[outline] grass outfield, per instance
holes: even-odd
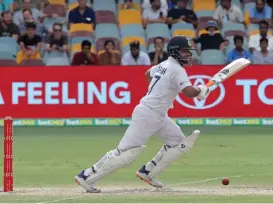
[[[135,177],[135,171],[144,163],[153,158],[162,145],[161,141],[156,137],[150,139],[146,149],[132,165],[106,177],[96,185],[104,191],[96,195],[83,193],[82,189],[74,183],[74,177],[82,169],[88,167],[108,151],[116,147],[126,128],[121,127],[84,127],[24,128],[15,128],[14,159],[15,191],[7,194],[0,192],[0,202],[55,202],[72,203],[87,202],[150,202],[154,203],[165,202],[213,202],[217,203],[222,202],[273,202],[273,127],[199,127],[201,135],[190,154],[178,160],[160,176],[161,181],[168,186],[164,189],[158,191],[148,186]],[[230,177],[230,186],[221,186],[221,177]],[[183,127],[185,133],[190,132],[193,127]],[[3,166],[1,158],[0,166]],[[0,177],[0,183],[2,183],[2,177]],[[1,139],[1,149],[3,144]]]

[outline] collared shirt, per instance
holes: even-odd
[[[97,56],[93,53],[91,53],[92,57],[94,60],[93,62],[89,61],[91,60],[87,58],[85,54],[81,51],[82,52],[78,52],[74,54],[72,62],[72,65],[97,65],[98,63]]]
[[[245,50],[244,49],[242,53],[240,53],[235,49],[231,50],[228,54],[227,61],[227,63],[230,63],[235,60],[240,58],[244,58],[250,60],[250,61],[252,60],[252,56],[251,56],[250,52],[249,52]]]
[[[15,12],[13,18],[13,22],[17,25],[19,26],[20,24],[24,23],[24,18],[22,12],[22,10]],[[36,8],[32,8],[31,11],[32,11],[32,15],[36,23],[37,22],[38,22],[40,17],[44,16],[43,15],[43,13],[39,10]]]
[[[96,18],[95,13],[93,9],[87,6],[83,14],[80,13],[79,7],[77,7],[73,9],[69,12],[69,23],[81,23],[92,24],[96,24]]]
[[[213,15],[213,18],[219,22],[223,23],[222,24],[227,22],[242,23],[244,21],[244,17],[242,12],[240,8],[235,5],[231,5],[231,8],[228,10],[225,9],[221,6],[218,7],[215,11]]]
[[[145,9],[143,12],[143,15],[142,16],[144,19],[153,20],[157,19],[161,17],[160,14],[161,12],[162,14],[162,16],[166,17],[167,15],[167,10],[166,10],[162,8],[161,8],[157,10],[156,11],[151,8],[147,8],[149,9]]]
[[[150,59],[148,55],[144,52],[140,51],[139,55],[136,59],[132,56],[131,51],[127,51],[129,52],[126,52],[122,58],[122,65],[151,65]]]
[[[254,7],[250,9],[250,18],[265,19],[271,19],[272,15],[272,8],[268,6],[265,6],[262,12],[258,12],[256,8],[256,6],[254,6]]]
[[[250,36],[248,46],[250,48],[255,48],[255,50],[259,51],[261,50],[260,45],[260,39],[262,38],[260,34],[258,34]],[[271,36],[267,36],[268,42],[268,46],[267,50],[269,51],[273,51],[273,37]]]
[[[271,51],[267,53],[269,54],[265,55],[263,54],[259,51],[254,51],[253,56],[253,64],[271,64],[272,66],[273,62],[273,52]]]

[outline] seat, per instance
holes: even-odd
[[[198,19],[204,17],[209,17],[213,16],[214,12],[214,10],[200,10],[196,12],[196,14],[198,18]]]
[[[137,10],[141,10],[141,5],[139,4],[133,3],[133,7],[139,9]],[[120,4],[118,6],[118,11],[125,9],[124,8],[124,3]]]
[[[136,4],[141,4],[141,1],[143,0],[133,0],[133,3]],[[124,4],[124,0],[119,0],[119,4]]]
[[[141,19],[141,12],[138,10],[120,10],[118,15],[118,19],[120,27],[123,28],[121,27],[127,24],[142,24]]]
[[[0,51],[3,52],[9,53],[12,56],[16,56],[19,48],[17,43],[15,39],[8,37],[0,37]]]
[[[89,37],[74,37],[72,38],[71,39],[71,43],[69,44],[79,44],[80,43],[81,44],[84,40],[88,40],[89,41],[93,44],[93,38]]]
[[[223,26],[222,30],[222,34],[224,37],[236,35],[236,34],[238,35],[245,36],[245,28],[243,24],[235,23],[225,23]]]
[[[16,55],[11,52],[5,50],[1,50],[1,47],[0,49],[0,59],[11,59],[12,60],[16,59]]]
[[[120,35],[119,30],[116,24],[111,24],[105,23],[107,24],[100,24],[96,25],[95,35],[96,39],[99,38],[104,38],[111,37],[115,38],[120,39]]]
[[[145,34],[144,30],[142,26],[143,25],[137,24],[128,24],[124,25],[120,30],[122,39],[123,37],[134,36],[143,36],[144,38]]]
[[[246,3],[245,2],[243,11],[244,17],[244,18],[246,25],[249,25],[251,23],[250,20],[250,9],[254,8],[255,6],[255,2],[248,2],[250,3]]]
[[[216,9],[216,5],[215,0],[193,0],[193,10],[196,12],[202,10],[214,10]]]
[[[69,58],[65,58],[59,57],[61,58],[49,58],[46,63],[47,66],[69,66],[70,64],[70,63],[68,59]]]
[[[219,50],[215,50],[211,49],[212,50],[205,50],[201,52],[201,63],[205,65],[218,65],[225,64],[225,60],[223,52]]]
[[[92,8],[95,10],[93,11],[112,11],[116,16],[117,12],[117,8],[115,4],[108,4],[110,3],[103,4],[99,3],[101,4],[94,4]]]
[[[78,0],[68,0],[68,5],[78,3]]]
[[[45,14],[49,15],[56,14],[60,17],[66,17],[66,9],[64,5],[54,4],[49,4],[49,5],[45,7],[44,12]]]
[[[93,33],[94,29],[93,31],[93,27],[92,24],[78,23],[74,24],[71,24],[69,32],[72,33],[78,31],[84,31],[88,32]]]
[[[93,37],[93,33],[92,33],[85,31],[76,31],[78,32],[74,32],[69,35],[69,37],[70,41],[73,37],[91,37],[92,38]]]
[[[157,23],[153,23],[155,24],[148,24],[146,29],[146,33],[145,31],[148,41],[151,37],[152,38],[159,36],[166,38],[170,38],[171,36],[170,37],[170,32],[168,27],[167,24]]]
[[[42,66],[45,64],[41,61],[43,60],[33,59],[27,59],[23,60],[20,64],[20,65],[27,66]]]
[[[141,45],[144,47],[146,47],[146,43],[144,38],[143,37],[135,36],[129,36],[131,37],[126,37],[122,39],[122,47],[123,47],[130,44],[130,43],[134,41],[138,41],[140,42],[140,46]]]
[[[11,59],[0,59],[0,67],[3,66],[17,66],[18,65],[15,60]]]
[[[44,61],[47,65],[48,60],[52,59],[53,58],[64,58],[68,60],[67,53],[63,52],[58,52],[55,51],[51,52],[45,52],[43,58],[43,63]]]
[[[96,40],[96,48],[97,52],[101,52],[99,51],[104,50],[104,44],[106,40],[113,40],[115,44],[116,50],[120,51],[121,49],[120,40],[116,38],[100,38]]]
[[[96,24],[106,23],[110,23],[117,24],[117,21],[115,15],[112,11],[96,11]]]
[[[73,3],[69,4],[68,9],[70,11],[75,8],[79,6],[80,5],[76,2],[77,3]]]
[[[178,23],[173,25],[171,30],[172,36],[181,35],[183,35],[187,37],[195,37],[195,30],[192,24],[186,23]]]
[[[66,5],[66,4],[65,0],[49,0],[49,4],[53,4]]]
[[[116,4],[115,0],[93,0],[93,4],[94,6],[97,5],[104,4],[108,4],[115,5]]]

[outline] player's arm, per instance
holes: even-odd
[[[145,72],[145,74],[146,80],[150,83],[152,79],[150,72],[151,72],[151,68],[149,69]]]
[[[192,85],[184,69],[182,71],[182,69],[178,72],[174,73],[172,80],[173,85],[174,83],[174,88],[178,91],[182,93],[187,97],[189,98],[193,98],[197,97],[202,100],[206,98],[209,94],[210,93],[209,89],[205,86],[204,85],[192,86]]]

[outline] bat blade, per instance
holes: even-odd
[[[244,58],[241,58],[234,61],[227,65],[213,76],[206,85],[208,87],[210,87],[214,85],[218,85],[223,82],[227,79],[235,74],[247,66],[251,63],[250,61]]]

